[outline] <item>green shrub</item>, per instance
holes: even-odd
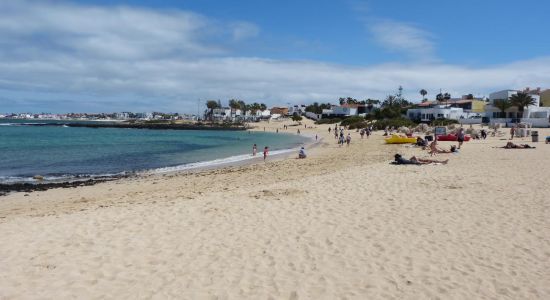
[[[445,126],[453,124],[457,124],[459,123],[458,120],[451,119],[447,119],[441,118],[439,119],[431,120],[430,125],[435,126]]]
[[[349,129],[360,129],[365,128],[370,124],[366,121],[361,121],[363,122],[359,122],[353,123],[349,125]]]
[[[365,119],[364,117],[356,116],[351,116],[353,117],[349,117],[343,120],[341,123],[342,126],[348,126],[356,123],[360,123],[365,121]]]
[[[377,130],[382,130],[386,128],[387,127],[392,127],[396,128],[403,127],[410,127],[408,128],[414,127],[418,124],[408,119],[402,118],[393,118],[395,119],[391,119],[379,120],[373,123],[372,124],[374,129]]]
[[[331,124],[338,123],[342,121],[342,119],[338,118],[324,118],[319,120],[318,120],[314,123],[317,124]]]

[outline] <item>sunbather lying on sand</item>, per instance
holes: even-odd
[[[450,149],[451,150],[445,150],[438,147],[437,146],[437,141],[435,140],[429,144],[429,154],[432,156],[438,153],[451,153],[456,152],[456,146],[452,145]]]
[[[509,142],[504,146],[501,148],[508,149],[531,149],[536,148],[526,144],[514,144],[513,142]]]
[[[421,165],[426,164],[439,163],[446,164],[448,161],[448,159],[443,161],[428,159],[423,159],[417,158],[413,156],[409,159],[408,160],[403,158],[400,154],[395,154],[394,159],[394,163],[397,164],[408,164]]]

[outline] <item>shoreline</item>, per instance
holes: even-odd
[[[217,158],[212,160],[202,161],[172,166],[162,167],[137,171],[123,171],[113,175],[100,175],[81,177],[75,175],[72,180],[62,181],[50,181],[22,182],[4,183],[0,182],[0,197],[6,196],[12,193],[27,193],[62,188],[73,188],[81,186],[89,186],[111,181],[116,181],[128,179],[139,179],[154,176],[181,174],[199,173],[205,171],[245,166],[255,164],[263,163],[262,154],[260,150],[255,158],[250,154],[241,154],[232,156]],[[320,140],[316,142],[315,137],[304,134],[305,140],[296,147],[276,150],[269,154],[269,161],[271,161],[288,158],[302,146],[309,148],[313,145],[319,144]],[[252,131],[261,132],[260,130],[250,130]],[[289,135],[292,133],[279,133]]]

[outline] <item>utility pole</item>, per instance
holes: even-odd
[[[201,102],[200,97],[197,101],[197,123],[200,119],[200,100]]]

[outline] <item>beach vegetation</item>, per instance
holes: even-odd
[[[500,118],[506,118],[506,110],[513,106],[513,104],[507,99],[498,99],[494,101],[494,106],[500,110],[500,112],[498,116]]]
[[[406,118],[400,117],[401,118],[386,119],[382,120],[378,120],[371,123],[374,129],[377,130],[383,130],[387,127],[392,127],[396,128],[403,127],[409,127],[409,128],[417,126],[418,125],[414,122]]]
[[[393,95],[388,95],[384,101],[382,102],[381,109],[377,109],[372,112],[375,119],[379,120],[384,119],[392,119],[401,118],[406,112],[407,108],[413,104],[406,100],[403,96],[403,87],[399,86],[397,93]]]
[[[317,114],[322,114],[322,110],[325,109],[331,109],[332,107],[333,106],[329,103],[324,104],[324,103],[319,104],[318,102],[314,102],[313,104],[306,106],[305,111],[307,112],[311,112]]]
[[[516,94],[511,96],[510,99],[510,103],[518,108],[519,115],[522,116],[524,111],[525,107],[534,105],[536,104],[536,100],[530,95],[526,93],[519,92]]]
[[[332,124],[339,123],[343,120],[340,118],[325,118],[318,120],[314,123],[317,124]]]
[[[435,126],[446,126],[459,123],[458,120],[453,119],[439,118],[440,119],[435,119],[430,122],[430,125]]]
[[[207,100],[206,105],[208,109],[222,108],[221,107],[221,102],[220,104],[218,99],[218,101],[214,100]]]
[[[363,121],[350,124],[348,127],[350,129],[360,129],[365,128],[369,126],[369,122],[365,120],[363,120]]]
[[[422,98],[422,102],[426,102],[427,100],[425,96],[429,93],[424,89],[422,89],[419,91],[420,95],[424,98]]]
[[[340,124],[343,126],[349,126],[353,124],[364,122],[366,121],[364,117],[358,116],[352,116],[347,118],[343,120],[342,120]]]
[[[340,105],[349,104],[362,104],[358,100],[351,97],[342,97],[338,99],[340,100],[339,101]]]
[[[436,99],[441,105],[444,102],[446,102],[451,99],[451,94],[447,93],[441,93],[440,91],[440,93],[436,95]]]
[[[303,119],[302,116],[298,115],[300,114],[295,113],[292,115],[292,119],[294,122],[298,122],[302,120]]]

